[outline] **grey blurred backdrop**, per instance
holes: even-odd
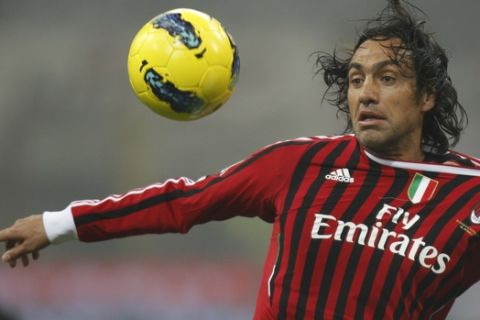
[[[181,1],[121,0],[92,1],[46,0],[42,1],[0,0],[0,176],[1,182],[0,227],[5,227],[21,216],[46,210],[61,210],[72,200],[102,197],[173,177],[184,176],[195,178],[217,171],[243,158],[264,145],[294,137],[342,133],[343,121],[336,120],[335,109],[320,100],[325,88],[320,77],[314,77],[314,59],[308,56],[316,50],[330,51],[350,46],[361,23],[359,19],[373,16],[385,5],[383,0],[281,0],[235,1],[227,0]],[[241,63],[240,79],[232,99],[213,115],[195,122],[177,122],[159,117],[142,105],[131,91],[127,77],[126,58],[131,40],[140,27],[158,13],[178,7],[188,7],[207,12],[219,19],[232,34],[239,48]],[[217,259],[243,259],[258,265],[258,277],[269,237],[270,226],[256,219],[235,219],[196,227],[187,235],[144,236],[89,245],[76,243],[53,247],[43,253],[43,259],[98,257],[199,257]],[[478,39],[480,2],[468,0],[446,1],[430,0],[412,1],[427,12],[429,19],[427,26],[446,49],[450,58],[450,72],[470,119],[470,124],[456,150],[479,156],[478,146],[480,114],[478,103],[479,43]],[[473,306],[480,291],[478,284],[455,308],[450,319],[477,319]]]

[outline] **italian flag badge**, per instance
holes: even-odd
[[[419,203],[430,200],[433,196],[436,190],[438,183],[438,181],[427,177],[418,173],[416,173],[408,189],[408,197],[412,203],[416,204]]]

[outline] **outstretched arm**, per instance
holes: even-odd
[[[51,244],[76,239],[86,242],[91,242],[148,233],[187,232],[192,226],[215,220],[224,220],[235,216],[258,217],[269,222],[274,221],[277,212],[276,205],[277,198],[290,182],[286,179],[295,168],[299,159],[312,143],[311,139],[302,139],[280,142],[262,149],[250,157],[231,166],[214,175],[206,176],[194,181],[187,178],[170,179],[164,182],[133,190],[123,195],[113,195],[101,200],[75,201],[62,211],[46,211],[41,215],[34,215],[17,221],[10,227],[0,231],[0,242],[5,242],[6,250],[1,259],[13,267],[20,258],[24,266],[29,265],[29,255],[32,254],[33,259],[38,259],[38,251]]]
[[[1,257],[3,262],[9,263],[12,268],[16,266],[17,259],[21,259],[24,266],[28,266],[29,262],[29,255],[31,254],[34,260],[38,259],[40,250],[44,248],[50,244],[43,223],[42,215],[38,214],[17,220],[13,225],[0,231],[0,241],[5,243],[6,252]]]

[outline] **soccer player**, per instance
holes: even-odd
[[[27,266],[29,253],[38,259],[38,251],[50,244],[72,239],[89,242],[147,233],[186,232],[195,224],[238,216],[256,216],[274,225],[259,291],[254,319],[444,319],[456,298],[480,279],[480,163],[478,159],[449,150],[458,140],[466,116],[447,71],[447,58],[444,51],[424,28],[424,23],[416,20],[413,10],[401,6],[400,1],[392,0],[378,16],[367,23],[351,53],[340,59],[337,55],[319,54],[317,62],[331,93],[329,100],[348,116],[347,129],[354,133],[340,136],[303,138],[275,143],[217,174],[192,181],[186,178],[171,180],[100,200],[76,201],[60,212],[48,212],[19,220],[12,226],[0,231],[0,241],[5,241],[7,249],[1,259],[14,266],[18,258]]]

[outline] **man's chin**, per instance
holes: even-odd
[[[390,148],[388,140],[385,138],[385,134],[375,130],[369,130],[367,131],[362,131],[355,134],[359,143],[367,149],[376,152],[381,152],[389,149]]]

